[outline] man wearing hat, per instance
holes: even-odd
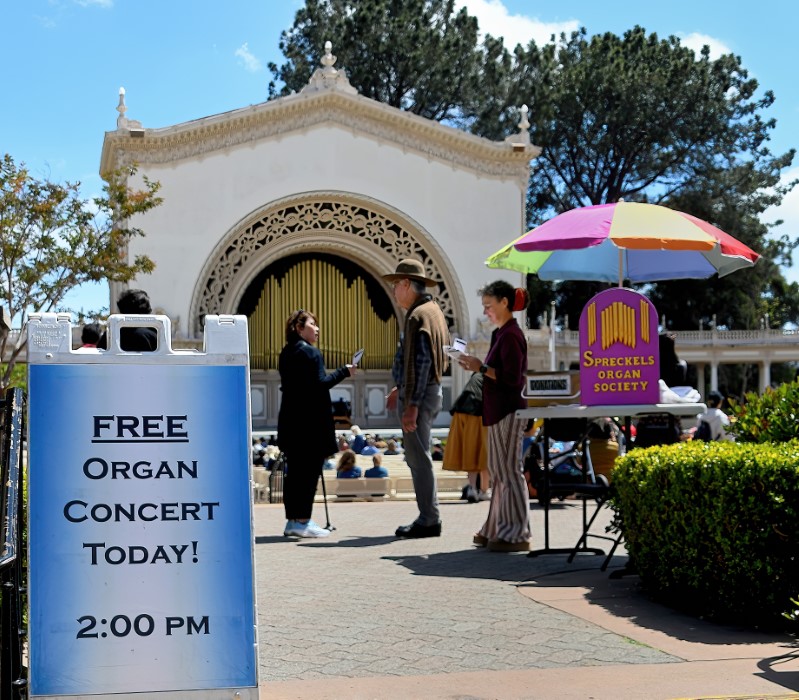
[[[395,273],[382,276],[391,285],[394,297],[400,307],[406,310],[404,329],[391,372],[396,385],[387,396],[387,409],[397,411],[402,428],[406,462],[411,469],[419,515],[412,524],[398,527],[395,534],[401,538],[416,538],[441,536],[441,525],[433,465],[430,449],[432,424],[442,405],[441,379],[449,361],[443,347],[449,342],[449,331],[442,311],[426,290],[438,283],[427,277],[422,263],[411,258],[399,262]]]

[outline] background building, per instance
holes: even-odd
[[[249,316],[253,427],[274,427],[280,400],[276,360],[284,342],[284,323],[292,309],[307,308],[318,314],[321,330],[320,347],[330,368],[345,363],[358,348],[364,347],[363,372],[333,392],[351,403],[354,422],[373,427],[397,423],[385,410],[384,397],[391,384],[390,369],[399,335],[401,313],[381,275],[393,272],[399,259],[413,257],[424,262],[428,275],[440,282],[433,292],[443,309],[453,335],[471,340],[477,353],[485,351],[487,338],[478,288],[499,277],[523,285],[520,274],[485,269],[484,260],[499,247],[524,231],[524,207],[530,162],[540,151],[530,143],[524,109],[518,133],[503,142],[493,142],[360,96],[336,66],[328,44],[321,66],[299,94],[176,125],[150,129],[128,118],[124,95],[120,96],[118,128],[105,134],[100,172],[137,162],[139,174],[160,182],[164,203],[138,222],[147,236],[131,241],[128,256],[147,254],[156,264],[155,272],[129,284],[147,289],[157,311],[171,317],[176,348],[201,343],[203,319],[206,313],[243,314]],[[445,407],[437,424],[449,423],[447,408],[466,380],[456,367],[445,379]],[[111,308],[121,289],[111,285]]]

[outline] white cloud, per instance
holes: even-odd
[[[710,52],[709,56],[711,60],[716,60],[723,55],[733,53],[731,49],[720,40],[705,34],[695,32],[687,35],[680,35],[681,44],[693,50],[698,58],[704,45],[709,46]]]
[[[247,71],[255,73],[260,71],[264,68],[262,62],[250,52],[247,41],[235,51],[235,56],[239,58],[241,63]]]
[[[764,212],[763,219],[767,224],[782,219],[783,223],[771,230],[776,235],[786,235],[793,240],[799,239],[799,186],[796,186],[788,195],[784,197],[780,206],[770,208]],[[799,282],[799,255],[794,253],[794,264],[792,268],[783,268],[783,273],[788,281]],[[781,183],[785,184],[799,177],[799,167],[795,167],[781,175]]]
[[[530,16],[520,14],[512,15],[500,0],[462,0],[469,14],[477,18],[481,34],[490,34],[495,37],[503,37],[505,46],[511,50],[518,44],[526,46],[532,38],[540,46],[549,42],[553,33],[557,38],[563,31],[568,35],[579,28],[579,20],[570,20],[563,22],[547,23]]]
[[[109,8],[113,7],[113,0],[74,0],[75,3],[83,7],[89,7],[93,6],[96,7]]]

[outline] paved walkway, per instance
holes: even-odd
[[[620,700],[624,698],[799,697],[799,649],[789,638],[723,628],[680,615],[648,601],[638,589],[636,577],[613,580],[598,570],[602,557],[582,554],[570,565],[562,553],[535,557],[490,552],[471,546],[471,537],[486,515],[488,504],[442,503],[443,534],[440,539],[396,540],[393,529],[414,519],[416,509],[412,500],[377,503],[330,503],[329,514],[336,531],[326,540],[289,541],[281,535],[284,523],[282,505],[255,506],[257,585],[259,612],[261,697],[270,699],[449,698],[457,699],[587,698]],[[579,538],[582,506],[574,500],[552,505],[550,525],[550,547],[570,547]],[[543,545],[543,511],[536,505],[531,512],[536,547]],[[324,504],[315,504],[315,520],[325,524]],[[611,566],[620,567],[626,559],[622,551]]]

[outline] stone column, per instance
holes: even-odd
[[[718,390],[718,367],[719,363],[714,359],[711,362],[710,390]]]
[[[763,360],[760,364],[760,393],[762,394],[766,388],[770,387],[771,381],[770,372],[771,364],[770,360]]]
[[[705,389],[705,373],[706,363],[702,362],[695,364],[697,373],[697,388],[704,399]]]

